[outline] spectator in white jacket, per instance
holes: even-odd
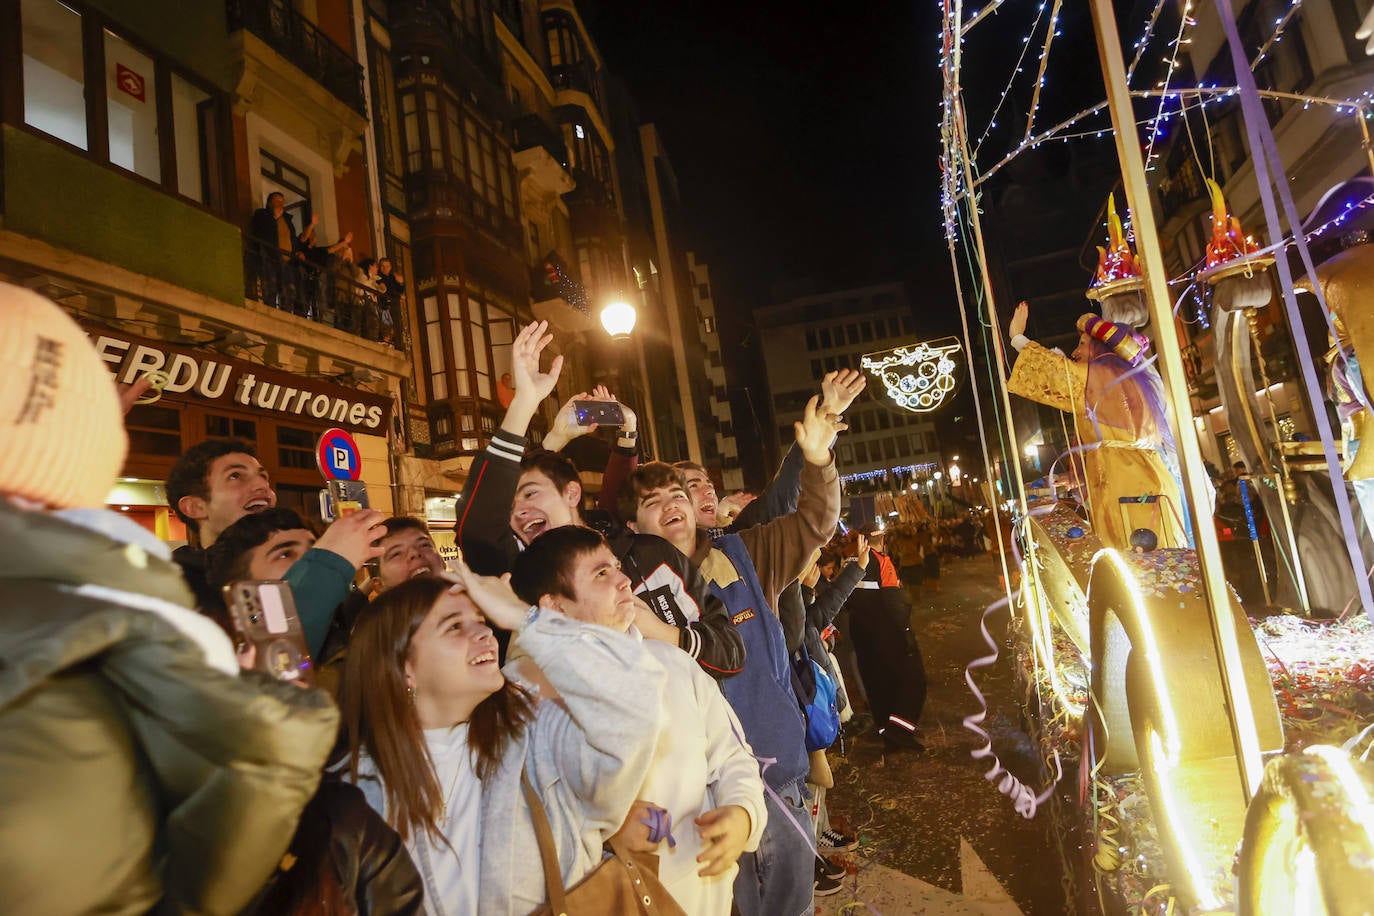
[[[643,784],[654,752],[653,739],[664,727],[661,714],[665,672],[638,638],[573,620],[554,609],[523,603],[503,580],[475,575],[459,560],[456,571],[461,588],[440,577],[413,578],[385,592],[360,613],[353,629],[339,701],[350,740],[349,772],[370,802],[401,835],[425,882],[425,907],[430,916],[517,916],[538,908],[547,898],[537,842],[521,786],[522,769],[540,797],[552,829],[565,888],[576,884],[601,862],[603,844],[621,827]],[[564,700],[532,706],[526,691],[507,681],[497,663],[497,643],[486,621],[516,633]]]
[[[655,736],[645,732],[645,745],[652,745],[653,758],[636,802],[619,835],[631,849],[658,854],[660,880],[685,912],[698,916],[729,916],[740,853],[757,850],[767,817],[759,765],[743,735],[743,730],[716,682],[682,649],[657,640],[642,639],[643,646],[667,671],[667,687],[661,699],[664,728]],[[638,599],[612,550],[598,531],[578,526],[564,526],[548,531],[532,542],[515,562],[510,584],[525,602],[558,609],[569,618],[595,624],[640,638],[634,626]],[[535,653],[526,653],[523,634],[513,644],[505,674],[534,688],[541,707],[565,701]],[[670,823],[672,840],[663,834]]]

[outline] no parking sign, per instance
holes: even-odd
[[[361,466],[360,453],[356,442],[346,430],[332,427],[321,435],[317,448],[317,461],[320,471],[327,480],[358,480],[361,476]]]

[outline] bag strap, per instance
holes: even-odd
[[[552,832],[545,809],[538,795],[529,781],[526,770],[522,767],[521,778],[522,790],[529,808],[542,862],[549,902],[553,909],[555,916],[564,916],[566,912],[566,899],[561,877],[561,873]]]

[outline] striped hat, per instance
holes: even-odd
[[[1131,326],[1108,321],[1094,314],[1089,313],[1081,316],[1076,324],[1079,330],[1102,343],[1128,363],[1135,365],[1149,344],[1149,339],[1137,334]]]
[[[102,506],[125,460],[128,444],[121,408],[111,374],[75,321],[52,302],[27,289],[0,283],[0,392],[0,494],[18,496],[54,509]]]

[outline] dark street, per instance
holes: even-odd
[[[921,723],[925,753],[883,757],[880,741],[865,735],[849,739],[843,755],[831,753],[836,785],[829,795],[831,817],[849,825],[862,842],[859,849],[843,858],[851,866],[844,893],[817,902],[817,914],[867,912],[865,905],[885,915],[914,913],[1051,914],[1066,912],[1066,886],[1048,802],[1030,822],[1017,815],[1010,800],[983,778],[989,763],[968,756],[982,742],[960,722],[978,706],[964,681],[964,665],[987,651],[977,626],[983,609],[999,597],[999,569],[991,553],[973,559],[946,560],[939,594],[926,587],[912,614],[929,678],[929,693]],[[1004,766],[1038,793],[1044,785],[1029,739],[1022,730],[1011,670],[1004,654],[995,666],[975,672],[990,705],[986,726]],[[1005,611],[991,616],[988,627],[1001,648],[1008,617]]]

